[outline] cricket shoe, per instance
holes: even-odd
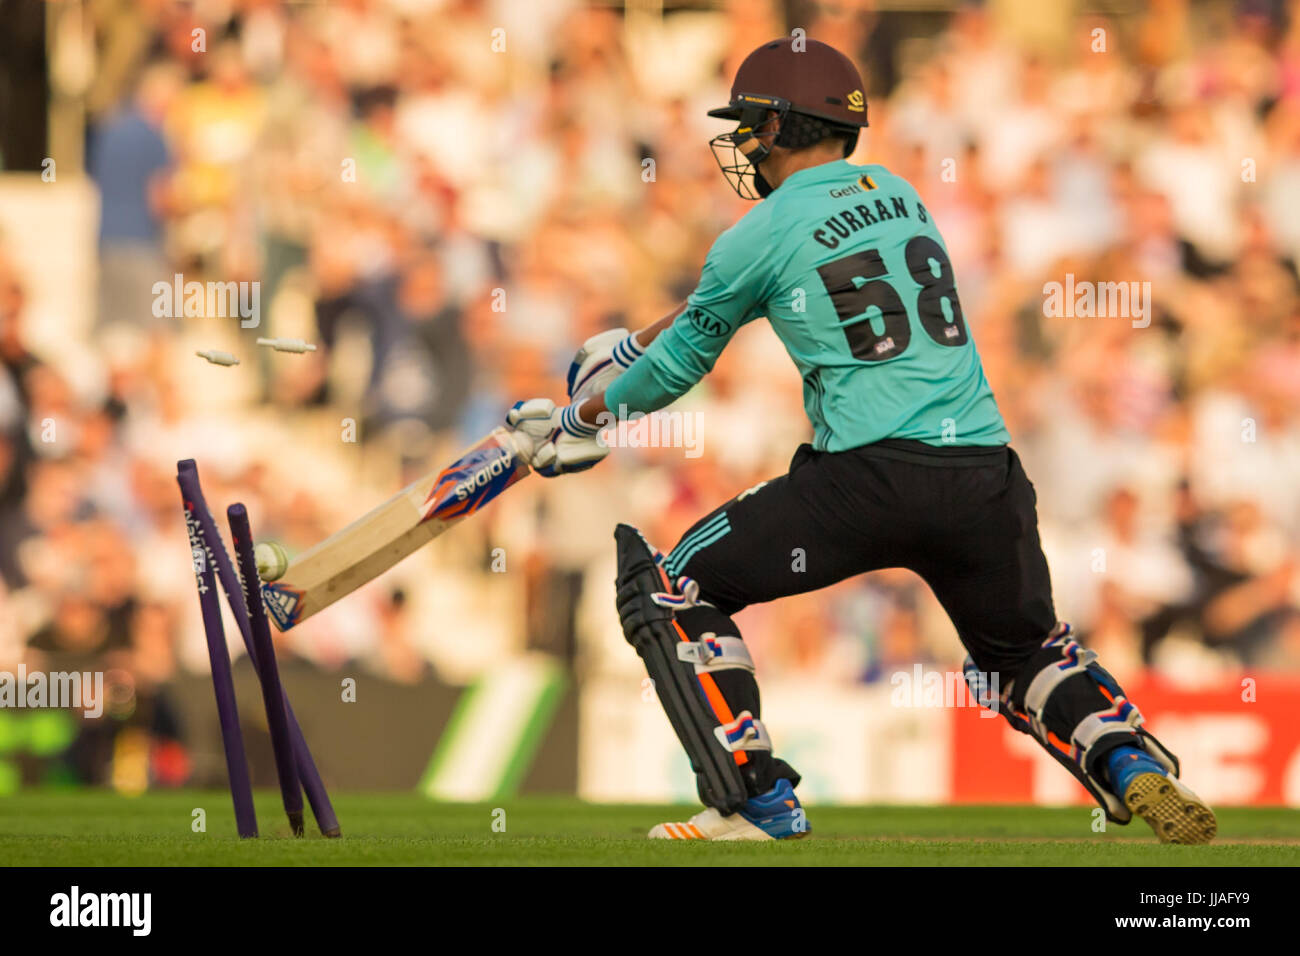
[[[1211,808],[1189,788],[1148,755],[1133,748],[1121,747],[1111,754],[1109,762],[1110,776],[1114,789],[1134,815],[1141,816],[1152,828],[1161,842],[1177,844],[1208,844],[1217,833],[1217,821]]]
[[[714,808],[708,808],[694,815],[687,822],[671,822],[658,824],[650,830],[648,836],[652,839],[732,841],[802,838],[811,831],[802,807],[789,781],[781,778],[767,793],[749,799],[736,813],[724,815]]]

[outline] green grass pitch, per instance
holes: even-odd
[[[228,793],[186,791],[127,797],[105,792],[30,791],[0,798],[0,859],[9,865],[63,866],[424,865],[906,865],[1300,866],[1300,811],[1283,809],[1227,809],[1220,812],[1220,840],[1207,847],[1160,846],[1142,822],[1093,834],[1089,808],[1055,809],[1015,807],[809,807],[812,837],[792,842],[707,844],[648,841],[643,834],[655,822],[683,819],[698,808],[586,804],[571,798],[512,798],[485,805],[440,805],[410,793],[335,795],[335,805],[345,834],[341,840],[325,840],[311,826],[306,839],[292,839],[276,792],[262,792],[256,797],[261,839],[241,841],[234,836],[233,813]],[[192,811],[206,811],[206,832],[191,831]]]

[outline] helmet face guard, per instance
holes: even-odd
[[[760,199],[772,193],[772,187],[757,168],[771,156],[774,146],[797,151],[814,145],[831,136],[844,139],[844,157],[851,155],[861,128],[867,126],[867,104],[861,75],[852,61],[841,52],[818,40],[788,36],[769,41],[750,53],[736,70],[728,106],[708,111],[711,117],[739,122],[735,131],[712,138],[709,145],[724,176],[736,192],[745,199]],[[780,123],[775,136],[760,140],[758,132],[775,119]]]
[[[709,115],[718,118],[738,120],[739,124],[736,130],[716,136],[709,142],[710,148],[725,179],[742,198],[753,200],[764,198],[772,192],[772,188],[762,176],[757,167],[771,155],[771,147],[760,139],[757,131],[775,118],[783,124],[790,110],[791,103],[778,97],[738,94],[730,107],[710,111]],[[769,112],[776,112],[776,117],[770,117]]]
[[[843,154],[847,159],[857,144],[857,130],[799,110],[787,100],[778,97],[737,94],[731,106],[709,112],[710,117],[739,120],[737,130],[714,137],[709,144],[721,171],[732,188],[743,198],[751,200],[766,198],[774,190],[757,167],[771,155],[773,145],[798,150],[813,145],[832,135],[845,137]],[[774,120],[780,123],[769,145],[761,140],[759,131]]]

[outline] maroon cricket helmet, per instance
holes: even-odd
[[[785,37],[763,44],[744,59],[733,82],[729,105],[709,111],[711,117],[738,121],[737,130],[714,137],[709,144],[726,179],[743,199],[760,199],[772,191],[757,167],[771,154],[772,146],[796,149],[810,146],[831,135],[843,139],[845,158],[855,149],[860,128],[867,126],[867,106],[861,76],[849,57],[827,44],[803,37]],[[780,123],[772,144],[765,143],[758,132],[774,118]]]
[[[747,56],[737,71],[731,90],[729,105],[709,111],[708,115],[717,118],[739,120],[744,107],[757,106],[767,109],[779,109],[781,104],[787,109],[843,126],[867,127],[867,105],[861,76],[851,60],[832,46],[813,39],[784,37],[764,44]]]

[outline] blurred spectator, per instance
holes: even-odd
[[[88,168],[101,196],[99,247],[101,324],[115,322],[153,324],[152,285],[170,279],[163,252],[162,220],[167,211],[168,178],[172,157],[161,127],[180,87],[179,71],[171,64],[156,64],[144,70],[131,101],[97,120],[92,129],[88,149]]]

